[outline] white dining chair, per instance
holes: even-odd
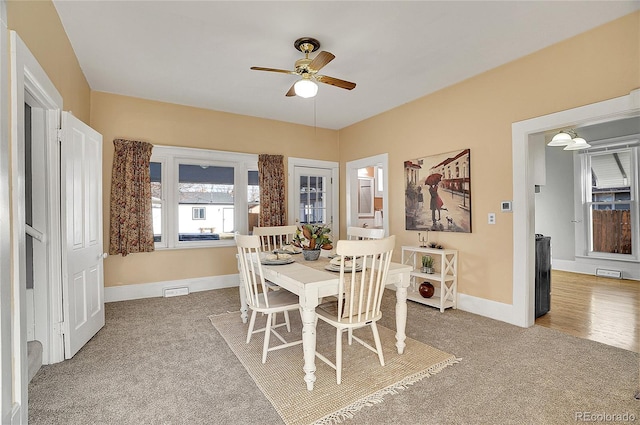
[[[351,227],[347,227],[347,240],[361,240],[380,239],[384,238],[385,233],[384,229],[376,228]]]
[[[248,329],[246,343],[249,343],[253,334],[264,332],[264,339],[262,357],[262,363],[266,362],[268,352],[301,344],[302,340],[287,342],[275,329],[285,326],[290,333],[291,329],[288,312],[300,309],[298,298],[295,294],[283,289],[276,291],[269,291],[263,277],[261,262],[252,259],[259,258],[262,252],[260,240],[257,235],[236,235],[236,242],[241,280],[246,294],[248,306],[252,312]],[[257,313],[262,313],[266,316],[266,324],[264,328],[254,329]],[[285,319],[284,323],[275,324],[275,315],[280,312],[284,313]],[[272,333],[281,343],[270,348],[270,337]]]
[[[325,304],[319,306],[316,310],[317,318],[335,327],[336,333],[335,363],[331,362],[326,356],[316,351],[316,356],[336,371],[337,384],[341,384],[342,368],[342,336],[345,331],[348,335],[348,344],[351,345],[354,340],[378,355],[380,364],[384,366],[384,357],[376,322],[382,318],[381,304],[392,254],[395,243],[395,235],[387,238],[376,240],[341,240],[337,242],[336,251],[340,259],[340,271],[339,288],[337,300],[329,305]],[[376,347],[353,335],[353,330],[362,328],[370,325]],[[357,265],[362,264],[361,270]]]
[[[253,234],[259,236],[261,245],[261,250],[271,252],[274,250],[282,249],[286,245],[290,245],[292,242],[297,230],[297,226],[293,225],[288,225],[284,226],[271,226],[253,227]],[[270,281],[266,281],[269,290],[278,290],[280,287],[276,284]]]
[[[282,248],[283,246],[291,244],[296,233],[297,226],[293,225],[288,225],[284,226],[273,226],[253,227],[253,234],[260,237],[261,245],[261,249],[264,251],[271,251]]]

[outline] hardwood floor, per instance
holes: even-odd
[[[551,311],[535,320],[536,324],[579,337],[640,353],[640,281],[605,278],[553,270],[552,274],[551,287]]]

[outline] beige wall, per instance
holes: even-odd
[[[99,92],[91,92],[91,126],[104,136],[103,159],[103,182],[105,250],[108,246],[110,183],[113,157],[113,138],[128,138],[147,141],[154,144],[250,153],[282,154],[286,157],[310,158],[337,162],[339,158],[338,131],[322,129],[238,115]],[[237,273],[234,248],[204,248],[200,249],[165,250],[148,253],[132,254],[126,257],[110,256],[105,261],[105,286],[111,286],[231,274]]]
[[[110,179],[113,151],[112,140],[117,137],[136,138],[159,144],[256,153],[276,153],[291,156],[344,162],[385,152],[389,152],[390,202],[390,232],[399,236],[398,246],[416,243],[416,233],[404,231],[403,160],[470,147],[473,202],[473,234],[430,233],[431,240],[460,250],[460,292],[507,303],[512,300],[512,215],[499,212],[499,201],[512,198],[511,123],[518,121],[620,96],[640,86],[640,13],[633,14],[438,92],[339,131],[326,130],[91,91],[81,70],[52,3],[48,1],[10,1],[7,8],[9,28],[16,30],[36,57],[64,98],[64,107],[104,135],[104,198],[105,247],[108,241]],[[172,250],[108,258],[105,263],[105,285],[109,286],[235,273],[232,248],[206,249]],[[486,225],[487,212],[497,212],[497,225]],[[341,166],[341,201],[344,206],[344,170]],[[340,219],[346,223],[344,209]]]
[[[430,240],[459,250],[459,292],[510,304],[512,300],[513,233],[511,213],[500,213],[500,201],[512,199],[512,175],[511,124],[515,122],[624,95],[640,86],[640,12],[623,18],[390,111],[361,122],[340,131],[340,163],[385,152],[389,152],[389,175],[390,233],[399,236],[398,246],[416,244],[418,234],[404,230],[404,203],[403,160],[467,148],[471,148],[472,206],[472,234],[429,232]],[[487,225],[488,212],[497,212],[497,225]],[[340,200],[344,206],[345,196],[343,187]],[[344,209],[341,213],[341,222],[346,223]],[[345,182],[343,169],[341,181]]]
[[[63,98],[63,110],[72,112],[78,118],[88,124],[90,119],[90,87],[80,67],[77,59],[54,6],[51,1],[20,1],[7,1],[8,26],[10,30],[15,30],[38,61],[49,77]]]

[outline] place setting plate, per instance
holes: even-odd
[[[299,254],[303,251],[299,248],[295,247],[291,245],[288,245],[274,251],[274,253],[281,254],[279,255],[286,254],[292,255]]]
[[[275,253],[273,254],[268,254],[262,257],[260,262],[264,265],[284,265],[293,263],[296,260],[288,253]]]
[[[331,259],[330,263],[325,266],[325,269],[329,271],[338,272],[340,271],[340,257],[336,257]],[[351,272],[353,267],[353,260],[347,260],[345,266],[345,272]],[[356,261],[356,267],[355,271],[357,272],[362,270],[362,264]]]

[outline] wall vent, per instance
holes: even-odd
[[[596,276],[612,278],[622,279],[622,272],[618,270],[614,270],[604,269],[597,268],[595,274]]]
[[[184,295],[188,295],[189,293],[189,288],[187,287],[179,287],[177,288],[165,288],[163,291],[163,296],[166,297],[172,297]]]

